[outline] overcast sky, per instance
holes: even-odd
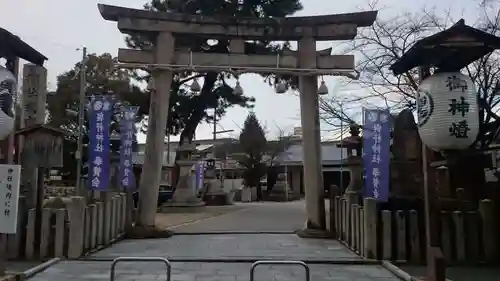
[[[32,0],[0,0],[0,10],[3,14],[0,18],[0,26],[15,34],[49,58],[45,66],[48,70],[49,76],[49,88],[54,89],[56,85],[56,76],[60,73],[69,69],[81,58],[81,52],[75,49],[85,45],[90,52],[99,54],[107,52],[117,56],[117,49],[124,46],[124,36],[118,30],[115,22],[108,22],[102,19],[97,9],[97,3],[117,5],[133,8],[140,8],[148,0],[46,0],[42,1]],[[268,86],[259,76],[247,74],[242,77],[240,81],[245,93],[254,96],[257,102],[254,110],[260,120],[272,130],[278,126],[290,133],[295,126],[300,126],[298,97],[291,94],[283,95],[276,95],[272,87]],[[477,0],[464,0],[460,1],[446,0],[437,1],[433,0],[380,0],[377,5],[382,7],[379,17],[386,17],[405,12],[414,12],[424,8],[435,8],[439,11],[451,9],[454,18],[464,17],[466,22],[473,21],[477,18]],[[304,8],[297,16],[314,15],[354,12],[367,8],[367,0],[338,1],[334,0],[301,0]],[[221,121],[217,129],[222,130],[234,129],[233,137],[237,135],[248,111],[237,107],[229,110],[227,115]],[[211,125],[203,124],[198,127],[196,139],[211,138]],[[333,94],[335,94],[335,78],[325,79]],[[331,42],[318,43],[318,49],[333,46]],[[326,131],[322,136],[327,140],[329,136]],[[323,131],[328,129],[327,125],[322,125]],[[218,137],[226,137],[232,134],[224,134]]]

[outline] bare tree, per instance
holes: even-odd
[[[412,70],[399,76],[394,76],[389,67],[412,47],[414,43],[423,38],[449,27],[459,19],[454,19],[447,11],[439,15],[435,10],[429,11],[424,10],[416,13],[407,13],[388,19],[378,19],[372,26],[361,31],[356,39],[349,43],[346,52],[355,54],[358,60],[357,68],[361,73],[359,80],[350,82],[370,93],[360,96],[348,97],[341,100],[337,97],[328,97],[321,100],[320,105],[323,121],[329,124],[338,126],[339,121],[348,122],[354,122],[359,121],[352,117],[352,112],[346,111],[346,106],[358,108],[368,100],[375,106],[397,112],[405,108],[414,109],[418,82],[417,70]],[[483,147],[489,144],[496,136],[500,127],[500,118],[498,114],[500,82],[500,52],[494,52],[466,67],[465,71],[477,85],[480,110],[480,133],[478,137],[478,143]],[[482,30],[496,35],[500,34],[500,14],[499,5],[490,2],[480,6],[482,15],[477,22],[468,24]],[[375,10],[375,5],[369,7]],[[343,111],[340,106],[344,105]]]

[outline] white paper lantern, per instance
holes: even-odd
[[[4,139],[13,131],[14,127],[14,118],[6,114],[6,112],[11,112],[12,108],[12,99],[17,87],[17,80],[15,76],[9,71],[4,67],[0,66],[0,140]]]
[[[419,87],[417,102],[418,125],[420,137],[425,145],[432,149],[437,151],[444,150],[453,150],[466,149],[474,142],[479,131],[479,120],[477,99],[475,86],[471,79],[467,76],[457,72],[451,73],[439,73],[431,76],[422,81]]]

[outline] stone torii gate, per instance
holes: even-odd
[[[237,74],[246,73],[273,73],[299,76],[301,123],[303,131],[304,179],[308,220],[306,228],[322,230],[326,228],[324,205],[320,137],[320,128],[318,102],[318,76],[323,75],[357,77],[353,55],[330,55],[330,50],[316,52],[316,41],[351,40],[356,36],[358,27],[371,26],[376,18],[377,11],[321,16],[255,19],[218,18],[169,12],[156,12],[99,4],[98,7],[103,19],[117,22],[119,31],[126,34],[139,33],[148,34],[155,39],[153,49],[146,51],[120,49],[118,59],[120,63],[116,67],[150,69],[155,82],[155,89],[152,93],[145,159],[140,184],[142,194],[152,192],[157,194],[159,185],[164,142],[164,131],[167,119],[172,76],[173,72],[190,71],[202,72],[211,71],[230,71]],[[230,53],[199,53],[175,48],[175,38],[179,36],[194,36],[209,39],[230,40]],[[279,55],[265,55],[245,54],[244,40],[283,41],[298,41],[298,51],[286,51]],[[151,220],[150,225],[155,225]]]

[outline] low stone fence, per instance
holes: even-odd
[[[37,226],[35,209],[31,209],[24,215],[20,214],[17,233],[7,235],[6,252],[9,259],[43,260],[54,257],[77,259],[84,255],[111,244],[123,235],[125,226],[126,206],[126,199],[125,194],[118,194],[113,196],[108,201],[86,205],[84,197],[69,197],[66,203],[66,208],[44,208],[41,215],[41,219]]]
[[[337,196],[333,203],[333,213],[329,214],[334,217],[333,222],[338,239],[354,251],[366,258],[404,262],[421,263],[425,262],[425,235],[424,222],[425,218],[423,212],[414,209],[388,210],[382,209],[373,198],[365,198],[360,205],[355,197],[347,195],[342,197]],[[490,200],[481,200],[477,210],[473,211],[465,210],[442,211],[439,218],[440,236],[442,243],[442,250],[448,264],[479,263],[496,261],[499,257],[499,243],[496,238],[498,234],[497,224],[495,216],[494,203]]]

